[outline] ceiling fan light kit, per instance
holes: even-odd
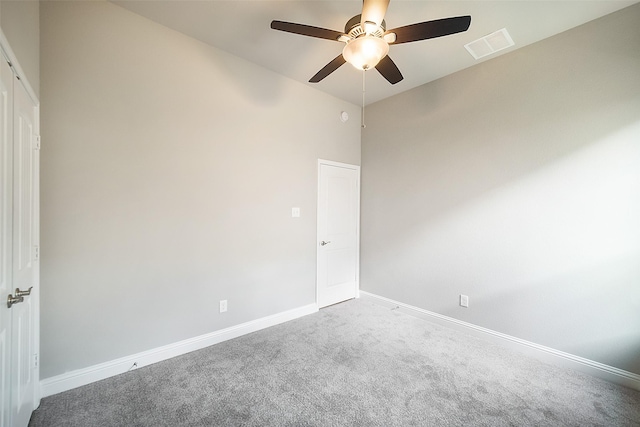
[[[351,18],[346,24],[344,33],[333,30],[306,25],[275,20],[271,22],[271,29],[318,38],[346,43],[341,54],[326,65],[308,81],[318,83],[346,62],[348,62],[359,70],[368,70],[374,66],[390,84],[395,84],[404,79],[398,68],[388,55],[390,44],[396,44],[405,43],[440,37],[465,31],[470,27],[471,16],[463,16],[433,20],[396,28],[387,31],[384,19],[390,0],[363,0],[362,13]]]
[[[383,57],[387,56],[389,49],[388,43],[382,38],[369,35],[364,35],[348,42],[344,48],[342,54],[346,61],[359,70],[367,70],[376,66]]]

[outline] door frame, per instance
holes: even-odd
[[[34,388],[33,393],[33,411],[39,406],[42,397],[40,381],[40,278],[40,180],[40,102],[18,61],[17,57],[11,47],[4,33],[0,27],[0,60],[8,60],[15,74],[19,79],[34,107],[34,133],[37,138],[37,149],[33,154],[34,168],[33,185],[34,196],[33,235],[34,243],[37,247],[37,256],[33,253],[34,273],[33,291],[30,297],[32,301],[32,316],[33,348],[32,363]],[[11,141],[13,145],[13,136]]]
[[[316,219],[316,296],[315,300],[318,307],[319,305],[319,291],[318,268],[320,261],[319,243],[323,237],[320,234],[320,206],[321,202],[320,198],[321,194],[321,165],[330,166],[348,169],[356,171],[358,176],[357,180],[358,202],[356,208],[356,267],[355,290],[355,298],[360,298],[360,217],[361,171],[361,166],[350,164],[327,160],[322,159],[318,159],[317,164],[317,203],[316,210],[317,214]]]

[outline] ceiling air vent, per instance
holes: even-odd
[[[504,29],[499,30],[465,45],[467,50],[476,60],[492,54],[501,50],[505,49],[514,45],[514,42],[505,27]]]

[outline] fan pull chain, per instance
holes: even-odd
[[[366,70],[363,70],[362,87],[362,115],[361,113],[362,119],[361,126],[363,129],[366,128],[365,119],[365,99],[366,87],[365,83],[366,79]]]

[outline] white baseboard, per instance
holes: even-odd
[[[391,308],[397,307],[402,312],[471,334],[511,348],[548,363],[568,368],[640,391],[640,375],[587,359],[558,350],[521,339],[489,329],[423,309],[360,290],[361,297]]]
[[[250,333],[314,313],[318,311],[317,303],[304,306],[210,333],[171,344],[114,360],[45,379],[40,382],[41,396],[45,397],[85,385],[120,374],[124,373],[135,368],[139,368],[145,366],[200,349]]]

